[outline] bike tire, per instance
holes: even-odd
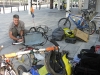
[[[31,31],[31,33],[36,31],[36,28],[35,27],[31,27],[29,30],[30,33]]]
[[[18,59],[19,62],[24,64],[24,65],[31,66],[31,60],[28,54],[24,54],[26,55],[22,55],[20,59]],[[28,65],[27,63],[25,63],[25,61],[29,61]],[[29,60],[24,60],[27,59]]]
[[[98,40],[100,43],[100,28],[99,26],[98,34],[99,38],[98,36]]]
[[[88,27],[83,29],[84,32],[90,35],[92,35],[96,30],[96,25],[94,21],[90,21],[92,22],[87,22],[88,24],[87,23]]]
[[[89,22],[93,24],[91,25],[93,26],[89,25],[90,26],[88,27],[93,29],[92,33],[90,28],[90,33],[88,34],[92,35],[96,30],[96,25],[94,21]]]
[[[20,65],[17,67],[18,75],[22,75],[21,71],[24,72],[28,72],[26,68],[22,65]]]
[[[44,34],[46,33],[44,28],[40,27],[38,27],[37,30],[38,31]]]
[[[70,29],[71,25],[71,23],[69,19],[67,18],[61,18],[58,22],[58,27],[65,28],[66,28],[66,27]]]
[[[9,71],[6,69],[5,68],[4,75],[18,75],[18,73],[15,69],[11,68],[13,69]]]

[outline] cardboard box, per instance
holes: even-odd
[[[82,40],[86,42],[88,42],[89,38],[89,35],[86,33],[76,28],[74,30],[74,35]]]

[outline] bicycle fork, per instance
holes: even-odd
[[[69,18],[66,18],[66,20],[64,24],[64,26],[65,26]]]

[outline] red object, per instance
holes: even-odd
[[[9,63],[10,61],[7,57],[5,61]]]
[[[23,51],[31,50],[35,49],[31,47],[28,47]]]
[[[95,51],[96,51],[100,50],[100,45],[96,45],[95,47]]]

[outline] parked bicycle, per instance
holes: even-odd
[[[61,18],[58,22],[58,27],[62,27],[62,28],[66,27],[71,28],[71,22],[75,23],[73,24],[76,25],[77,28],[91,35],[96,31],[96,26],[94,22],[95,21],[90,21],[88,22],[84,17],[86,16],[77,16],[73,14],[71,14],[71,11],[68,11],[68,17],[66,18]]]

